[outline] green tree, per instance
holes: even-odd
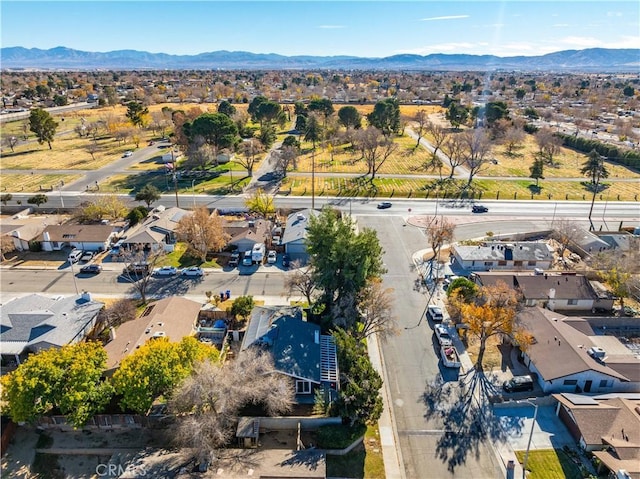
[[[200,342],[193,337],[185,337],[178,343],[170,342],[167,338],[149,339],[144,345],[122,360],[120,366],[113,376],[113,386],[117,395],[121,396],[120,406],[123,410],[132,410],[140,414],[146,414],[156,398],[162,395],[169,396],[180,382],[191,374],[195,363],[208,359],[214,361],[218,360],[218,353],[215,348]]]
[[[304,141],[311,141],[313,146],[314,151],[316,149],[316,145],[322,138],[322,127],[316,115],[310,114],[307,119],[304,131]]]
[[[38,207],[48,202],[48,197],[44,194],[37,194],[27,199],[27,203],[36,205]]]
[[[382,131],[385,136],[389,137],[392,133],[397,134],[400,130],[401,125],[400,120],[400,109],[398,101],[396,98],[387,98],[376,103],[372,112],[367,115],[367,119],[370,125]]]
[[[307,116],[305,115],[297,115],[295,125],[295,129],[299,132],[303,132],[306,130],[307,120]]]
[[[29,119],[29,129],[36,135],[38,143],[41,144],[47,143],[49,148],[52,149],[51,143],[54,139],[58,124],[46,110],[38,108],[31,111]]]
[[[312,98],[307,107],[308,111],[313,112],[317,112],[323,116],[324,121],[324,125],[326,128],[327,120],[335,111],[332,103],[330,99],[326,98]]]
[[[537,188],[540,179],[544,179],[544,166],[545,162],[544,158],[540,155],[536,155],[533,162],[532,166],[530,168],[530,178],[536,179],[536,186]]]
[[[449,105],[448,109],[445,113],[445,117],[455,129],[458,129],[462,124],[466,123],[469,116],[469,109],[461,104],[457,101],[452,101]]]
[[[343,106],[338,111],[338,120],[341,125],[348,129],[350,128],[357,129],[361,128],[362,124],[362,117],[358,111],[354,106]]]
[[[110,384],[101,379],[106,363],[106,353],[101,344],[94,342],[83,342],[59,348],[51,348],[32,355],[14,371],[1,377],[3,410],[16,422],[26,421],[31,422],[48,413],[55,408],[68,417],[69,423],[75,427],[82,427],[95,414],[99,412],[109,401],[113,391]]]
[[[56,94],[53,98],[54,104],[57,106],[63,106],[68,104],[68,100],[66,95],[60,95]]]
[[[245,206],[250,210],[248,211],[257,213],[266,219],[275,212],[274,199],[273,195],[270,195],[260,188],[258,188],[255,192],[245,199]]]
[[[233,120],[226,115],[221,113],[206,113],[197,117],[191,124],[185,123],[183,126],[184,131],[186,132],[190,142],[194,142],[196,138],[201,137],[208,144],[216,148],[216,152],[222,149],[234,147],[239,140],[237,127]]]
[[[580,170],[583,175],[590,176],[592,184],[596,184],[599,183],[600,179],[609,177],[609,173],[604,163],[604,158],[596,150],[592,150],[588,155],[587,160],[583,164],[583,168]]]
[[[356,231],[354,222],[349,216],[341,217],[338,211],[325,207],[318,216],[311,216],[308,229],[307,244],[314,282],[322,293],[321,302],[325,316],[330,315],[329,322],[349,328],[357,321],[356,301],[357,295],[366,285],[368,280],[379,277],[386,271],[382,261],[382,250],[375,231],[368,228]]]
[[[149,209],[151,204],[157,201],[161,198],[161,194],[159,189],[153,185],[147,184],[136,193],[135,198],[136,201],[144,201]]]
[[[127,109],[126,116],[134,126],[139,127],[143,127],[147,121],[145,117],[149,114],[148,108],[144,107],[142,103],[135,101],[131,101],[127,103]]]
[[[488,126],[491,127],[500,119],[507,119],[509,114],[508,106],[505,102],[501,101],[496,101],[492,102],[488,102],[484,107],[480,109],[478,117],[484,118]]]
[[[298,139],[293,135],[290,135],[286,136],[282,143],[283,147],[288,147],[286,146],[294,147],[299,149],[300,147],[300,143]]]
[[[249,295],[243,295],[245,296],[240,296],[233,301],[230,311],[233,318],[235,319],[239,316],[241,317],[242,321],[246,321],[255,306],[253,296]]]
[[[338,328],[332,333],[336,344],[340,377],[340,393],[337,402],[337,409],[340,416],[347,419],[353,424],[375,424],[380,417],[384,407],[380,393],[383,383],[382,379],[372,365],[363,342],[358,341],[343,330]]]
[[[225,100],[219,104],[218,109],[218,113],[224,114],[225,115],[231,118],[235,115],[236,111],[236,107],[234,106],[229,102]]]
[[[623,95],[627,97],[633,97],[635,94],[635,88],[630,85],[628,85],[624,87],[623,91]]]
[[[129,222],[130,227],[134,226],[144,219],[148,215],[148,211],[147,207],[141,205],[131,209],[127,215],[126,218]]]

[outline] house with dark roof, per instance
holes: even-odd
[[[304,264],[308,257],[306,242],[307,233],[309,224],[309,220],[311,216],[317,216],[320,214],[317,210],[309,209],[306,209],[290,214],[287,218],[284,232],[281,239],[281,243],[284,247],[286,252],[292,260],[301,260]]]
[[[589,393],[640,392],[640,354],[629,344],[625,344],[617,337],[606,333],[608,328],[595,328],[586,318],[568,317],[553,311],[537,307],[523,309],[517,316],[518,323],[533,336],[533,342],[521,355],[524,364],[535,374],[543,391],[547,393],[581,392]],[[614,326],[616,318],[611,318],[609,325]]]
[[[276,370],[291,379],[294,383],[296,401],[300,404],[314,404],[316,390],[321,389],[332,400],[339,389],[339,381],[336,346],[332,336],[320,334],[320,326],[303,320],[302,311],[299,307],[266,307],[258,306],[253,309],[241,346],[241,352],[252,347],[259,347],[267,350],[272,354]]]
[[[150,339],[161,338],[166,338],[171,342],[180,342],[184,337],[194,335],[197,322],[202,305],[199,303],[180,296],[171,296],[150,303],[138,318],[124,323],[111,333],[111,340],[104,346],[107,353],[107,363],[106,368],[107,372],[112,372],[119,367],[122,360],[144,344]]]
[[[66,345],[82,341],[95,325],[99,313],[105,304],[92,300],[90,293],[83,293],[76,296],[59,296],[52,298],[37,294],[33,294],[13,300],[3,305],[0,309],[0,351],[3,364],[17,365],[24,361],[29,354],[55,347],[59,348]]]
[[[566,393],[552,395],[557,401],[556,414],[560,418],[576,441],[584,450],[589,451],[600,461],[599,474],[604,467],[614,474],[624,470],[629,478],[640,479],[640,394],[636,393],[616,394],[608,394],[591,396]]]
[[[173,251],[177,240],[175,232],[179,222],[184,217],[192,212],[176,207],[165,208],[164,206],[159,206],[150,212],[148,216],[142,222],[137,224],[126,232],[121,243],[122,247],[127,248],[150,250],[154,250],[162,249],[167,252]]]
[[[452,252],[454,259],[458,266],[467,271],[515,270],[549,269],[553,260],[553,254],[551,248],[544,242],[515,242],[509,243],[492,241],[473,246],[461,245],[453,245]]]
[[[551,310],[572,311],[591,311],[595,309],[610,311],[613,307],[615,298],[599,283],[589,281],[584,275],[560,273],[552,273],[536,274],[532,272],[478,272],[470,275],[474,282],[480,286],[494,286],[501,282],[518,291],[522,296],[525,305],[545,307]]]

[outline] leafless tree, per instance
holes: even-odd
[[[221,365],[206,361],[196,365],[194,373],[185,380],[175,391],[170,402],[170,409],[178,415],[178,424],[175,433],[175,441],[177,445],[190,449],[199,460],[215,460],[216,451],[227,444],[233,437],[237,414],[243,406],[251,404],[262,405],[269,416],[288,412],[293,404],[294,393],[291,380],[275,371],[272,356],[267,352],[251,348],[242,352],[236,360]]]
[[[245,168],[249,177],[252,177],[254,167],[259,160],[259,156],[264,150],[262,143],[258,139],[252,138],[242,143],[241,148],[243,155],[236,157],[235,161]]]
[[[396,318],[392,314],[394,301],[393,292],[393,288],[384,288],[380,280],[371,280],[365,286],[358,295],[358,303],[357,308],[360,314],[360,318],[361,328],[356,328],[356,332],[358,339],[363,339],[373,334],[377,334],[383,341],[391,336],[397,335],[399,331]]]
[[[206,143],[202,137],[198,136],[190,143],[187,152],[187,159],[184,165],[189,168],[199,168],[204,171],[208,165],[217,161],[217,153],[215,147]]]
[[[152,275],[153,269],[159,265],[165,254],[161,247],[146,253],[143,248],[134,246],[130,248],[121,248],[120,257],[124,265],[124,268],[121,277],[131,283],[133,290],[139,294],[142,303],[147,303],[147,291],[152,280]]]
[[[2,235],[0,238],[0,261],[6,261],[6,254],[13,252],[15,249],[15,245],[12,237],[8,235]]]
[[[517,149],[521,146],[524,141],[525,137],[525,133],[522,129],[515,127],[511,127],[505,131],[501,139],[501,143],[505,146],[505,151],[507,155],[512,157],[516,156],[515,151]]]
[[[464,143],[461,136],[458,134],[449,137],[446,143],[446,152],[450,162],[451,168],[449,179],[453,178],[456,168],[464,163],[465,159],[464,152]]]
[[[272,153],[272,154],[276,156],[276,169],[281,172],[283,177],[286,177],[287,171],[290,166],[295,170],[297,167],[297,161],[299,154],[299,149],[296,147],[291,145],[287,145]]]
[[[135,301],[125,298],[121,298],[116,301],[102,310],[98,316],[98,320],[102,327],[102,329],[111,327],[115,327],[125,322],[135,319],[137,313]]]
[[[209,251],[219,251],[225,247],[230,237],[225,231],[222,220],[216,210],[212,215],[204,205],[196,209],[192,214],[183,216],[180,220],[176,228],[176,233],[179,239],[187,244],[189,253],[200,258],[204,262]]]
[[[471,185],[474,176],[482,170],[486,166],[489,161],[489,155],[491,151],[491,141],[489,133],[483,129],[466,130],[460,135],[463,145],[464,164],[469,172],[468,185]]]
[[[91,156],[93,161],[94,160],[95,162],[95,155],[99,150],[99,146],[98,146],[96,141],[91,141],[85,148],[85,149]]]
[[[397,150],[398,146],[392,139],[385,137],[381,131],[374,127],[367,128],[356,133],[356,148],[360,150],[362,157],[368,166],[367,175],[371,175],[370,179],[373,183],[376,174],[390,156]]]
[[[428,115],[426,111],[420,108],[416,113],[412,119],[415,125],[414,130],[418,137],[417,142],[415,146],[416,150],[420,145],[420,142],[423,136],[428,130],[428,123],[429,125]]]
[[[552,226],[553,230],[553,237],[558,241],[560,248],[558,254],[565,265],[564,256],[566,251],[571,244],[577,241],[582,234],[582,229],[577,222],[573,221],[573,220],[561,218],[554,221]]]
[[[313,304],[314,294],[316,291],[316,285],[312,278],[312,272],[311,268],[303,268],[299,260],[296,260],[291,263],[291,267],[295,270],[285,278],[285,287],[289,292],[290,295],[295,292],[302,294],[306,299],[309,305]]]
[[[14,149],[18,142],[18,138],[16,136],[12,135],[5,135],[7,136],[3,136],[2,141],[4,145],[9,147],[10,148],[13,153]]]
[[[446,143],[449,137],[447,129],[436,123],[429,121],[426,125],[426,129],[431,137],[431,144],[433,145],[434,149],[433,155],[436,156],[438,152]]]
[[[546,162],[551,166],[555,166],[554,160],[554,156],[560,152],[562,140],[556,136],[554,134],[552,130],[548,128],[542,128],[537,132],[535,136],[538,146],[540,154],[544,157]]]

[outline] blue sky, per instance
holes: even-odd
[[[347,55],[380,57],[403,53],[427,54],[446,53],[492,54],[500,56],[539,55],[560,50],[598,47],[611,48],[640,48],[640,1],[473,1],[329,1],[312,0],[287,2],[238,0],[230,2],[206,1],[85,1],[67,2],[52,0],[46,2],[1,0],[1,46],[20,46],[45,49],[60,46],[89,51],[131,49],[174,54],[192,54],[220,50],[243,51],[289,55]]]

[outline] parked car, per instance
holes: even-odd
[[[205,274],[204,273],[203,269],[199,267],[190,267],[182,270],[181,273],[182,276],[195,277],[201,277]]]
[[[275,264],[277,260],[277,254],[275,250],[270,250],[268,253],[267,258],[267,262],[270,264]]]
[[[488,212],[488,208],[486,206],[480,205],[473,205],[472,208],[472,212],[475,213],[483,213]]]
[[[282,258],[282,265],[284,268],[288,268],[290,265],[290,257],[288,254],[284,254]]]
[[[131,157],[133,153],[132,151],[125,151],[123,155],[123,157]]]
[[[438,342],[442,346],[450,346],[453,344],[451,336],[450,336],[446,327],[440,324],[435,325],[434,329]]]
[[[80,261],[87,262],[85,261],[89,261],[94,258],[95,253],[90,251],[85,251],[80,258]]]
[[[504,381],[503,386],[504,391],[509,392],[531,391],[534,389],[534,385],[533,380],[530,375],[526,375],[522,376],[515,376],[510,380]]]
[[[382,202],[378,203],[377,208],[380,209],[387,209],[391,207],[393,203],[389,202],[385,201],[386,202]]]
[[[147,263],[132,263],[123,269],[123,275],[135,276],[139,276],[148,275],[150,268]]]
[[[84,266],[80,268],[80,273],[85,274],[99,274],[102,270],[102,266],[98,264],[90,264]]]
[[[79,249],[75,249],[70,252],[68,259],[69,263],[74,263],[79,261],[83,254],[83,251]]]
[[[427,309],[427,313],[426,314],[428,318],[435,322],[439,322],[443,321],[444,317],[443,316],[443,311],[441,307],[433,305],[429,305]]]
[[[243,257],[242,264],[245,266],[251,266],[253,263],[252,255],[252,251],[250,250],[246,250]]]
[[[154,270],[154,275],[159,276],[173,276],[177,274],[177,270],[175,267],[171,266],[163,266],[165,267],[158,268]]]
[[[240,259],[240,253],[237,251],[235,251],[231,253],[231,258],[228,263],[228,264],[230,267],[234,267],[238,266]]]

